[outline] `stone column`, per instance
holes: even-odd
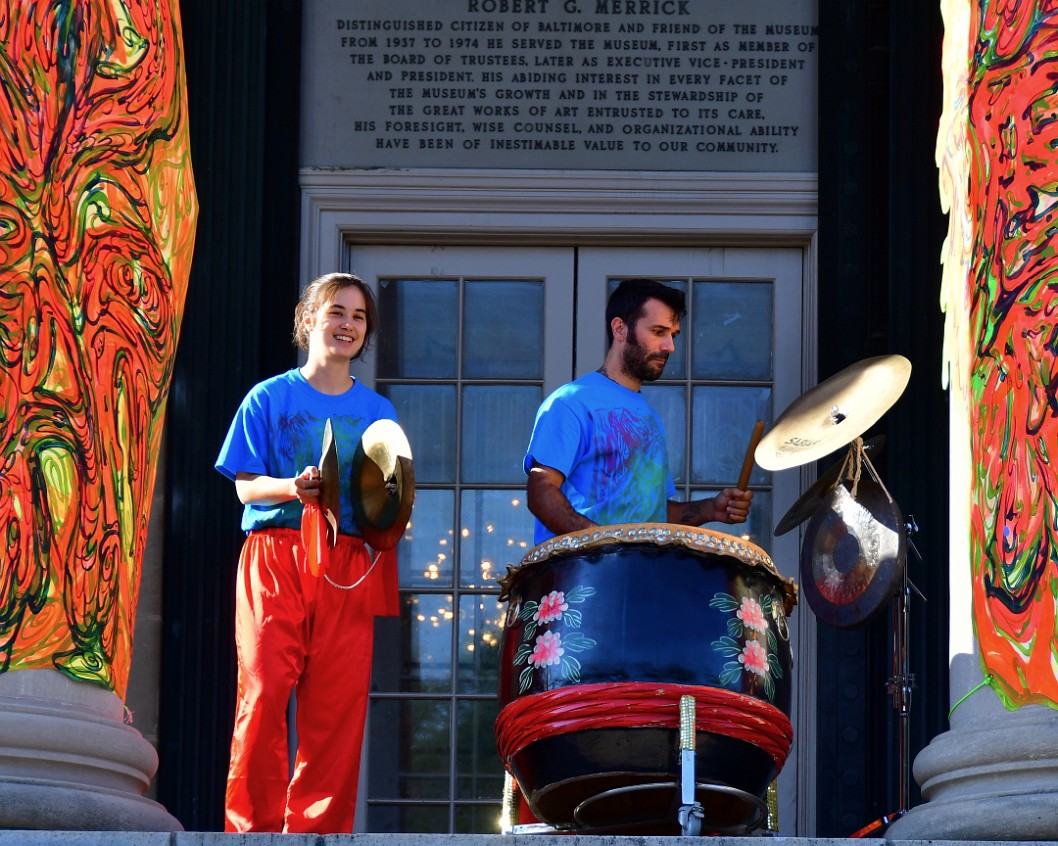
[[[953,703],[969,693],[952,711],[950,730],[937,736],[914,760],[914,775],[927,801],[890,826],[885,837],[890,840],[1058,840],[1058,712],[1043,706],[1026,706],[1012,712],[1005,709],[991,688],[983,682],[978,655],[964,654],[952,658],[950,676]]]
[[[1035,704],[1008,711],[983,677],[971,609],[970,535],[965,510],[956,495],[950,506],[949,676],[951,713],[949,730],[937,736],[914,760],[913,773],[926,801],[890,826],[885,836],[889,840],[1058,840],[1058,711]],[[952,491],[967,490],[966,468],[971,466],[965,416],[953,405],[950,430]]]
[[[159,760],[154,749],[137,731],[123,722],[124,705],[118,696],[98,685],[75,681],[54,669],[16,671],[0,674],[0,828],[82,830],[179,831],[183,828],[161,805],[145,797]]]

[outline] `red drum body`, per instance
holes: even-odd
[[[705,810],[704,832],[743,832],[762,823],[763,796],[786,760],[793,738],[790,715],[792,660],[787,618],[796,603],[796,585],[779,575],[767,554],[749,542],[707,530],[666,524],[607,526],[552,539],[534,549],[502,581],[508,608],[501,647],[497,741],[500,755],[536,818],[555,827],[633,833],[681,833],[675,817],[680,804],[679,699],[686,694],[695,697],[695,797]]]

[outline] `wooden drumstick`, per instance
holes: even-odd
[[[746,491],[752,471],[754,462],[754,454],[757,446],[762,437],[765,424],[765,420],[757,420],[754,427],[746,453],[737,485],[737,489]]]

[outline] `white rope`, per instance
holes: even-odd
[[[374,559],[366,572],[358,579],[353,583],[349,585],[343,585],[332,580],[325,572],[324,577],[329,584],[336,588],[343,590],[351,590],[355,588],[359,585],[371,574],[381,555],[381,551],[376,551]]]

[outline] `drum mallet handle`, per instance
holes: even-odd
[[[765,425],[765,420],[757,420],[754,427],[744,459],[738,482],[736,487],[740,490],[746,490],[753,468],[755,450],[761,439]]]

